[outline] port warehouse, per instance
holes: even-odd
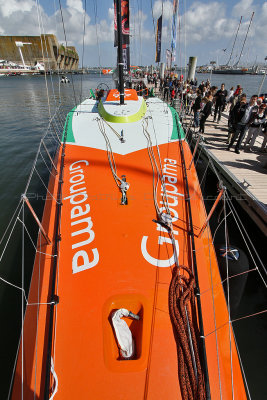
[[[24,46],[20,47],[26,65],[33,66],[38,62],[40,63],[44,63],[47,70],[78,70],[79,57],[75,47],[71,46],[66,47],[59,43],[55,35],[49,34],[39,36],[0,36],[0,59],[3,60],[11,61],[17,64],[22,64],[22,60],[20,55],[19,48],[15,42],[20,42]]]

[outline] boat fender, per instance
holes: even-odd
[[[112,322],[116,337],[117,342],[120,349],[120,354],[123,359],[129,359],[133,357],[134,353],[134,342],[131,331],[129,327],[126,322],[121,318],[126,317],[130,317],[139,321],[140,317],[139,316],[126,309],[122,308],[115,311],[112,316]]]

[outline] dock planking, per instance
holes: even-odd
[[[236,181],[244,188],[246,189],[263,205],[267,213],[267,153],[260,152],[260,148],[263,140],[263,136],[259,136],[256,140],[252,152],[246,152],[242,147],[239,154],[235,153],[234,146],[228,152],[226,143],[228,135],[227,119],[224,115],[219,123],[214,123],[211,116],[206,123],[205,132],[203,136],[206,141],[206,146],[215,157],[236,177]],[[244,144],[245,139],[243,141]]]
[[[259,136],[256,140],[252,152],[245,152],[243,145],[240,150],[240,154],[235,153],[235,144],[228,152],[227,147],[228,130],[227,126],[228,118],[227,114],[223,114],[220,123],[213,122],[213,117],[209,117],[205,126],[205,132],[202,136],[204,140],[204,144],[199,144],[199,151],[202,153],[201,158],[212,159],[218,172],[221,176],[224,183],[233,196],[240,200],[240,204],[257,223],[261,230],[267,235],[267,153],[260,152],[263,136]],[[185,123],[188,124],[191,117],[187,116]],[[196,137],[193,137],[192,147],[196,142]]]

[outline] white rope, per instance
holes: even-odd
[[[234,388],[233,371],[232,350],[232,342],[231,327],[232,329],[231,322],[231,315],[230,300],[230,296],[229,275],[229,267],[228,258],[227,256],[225,257],[226,261],[226,267],[227,279],[226,277],[227,283],[227,299],[228,317],[229,337],[230,360],[231,366],[231,375],[232,393],[232,397],[234,400]],[[225,225],[225,244],[226,256],[228,253],[228,231],[226,213],[226,195],[224,190],[223,197],[224,221]]]
[[[49,194],[50,194],[54,201],[58,204],[60,204],[60,202],[55,199],[55,198],[49,190],[47,186],[45,184],[43,180],[37,170],[36,167],[34,168],[36,173],[44,186]]]
[[[121,135],[106,121],[103,117],[98,117],[102,119],[100,120],[105,123],[119,139],[121,139]]]
[[[99,118],[97,118],[98,126],[99,124],[99,129],[103,136],[105,140],[106,144],[108,158],[111,170],[115,181],[117,186],[120,188],[120,183],[121,185],[122,181],[117,174],[117,170],[115,160],[113,154],[112,148],[109,140],[107,135],[105,131],[105,127],[103,123],[103,120]]]
[[[22,255],[21,266],[22,282],[21,303],[21,327],[22,325],[21,332],[21,351],[22,355],[21,360],[21,399],[23,400],[24,394],[24,386],[23,388],[24,382],[24,297],[25,293],[24,286],[24,249],[25,245],[24,236],[24,230],[22,226]],[[22,208],[22,219],[24,225],[24,203],[23,201]]]
[[[154,128],[154,133],[156,142],[156,146],[160,165],[160,169],[153,151],[153,146],[150,134],[148,130],[148,118],[143,118],[143,132],[147,140],[147,147],[150,160],[152,168],[153,176],[153,195],[154,203],[157,214],[160,219],[162,219],[162,214],[158,205],[157,200],[157,190],[159,181],[160,179],[163,191],[162,199],[163,203],[168,215],[170,216],[170,211],[168,203],[166,190],[165,183],[163,177],[163,171],[161,161],[161,157],[159,147],[157,142],[156,133]],[[157,172],[157,179],[155,185],[155,174],[154,165]],[[163,222],[166,223],[165,219]],[[153,117],[152,120],[153,122]],[[153,126],[154,127],[154,123]]]
[[[56,346],[57,340],[56,342],[57,334],[57,306],[54,311],[55,314],[54,319],[54,338],[53,353],[53,357],[55,363],[56,357]],[[56,282],[55,293],[59,294],[58,293],[60,273],[60,243],[59,241],[58,248],[57,267],[57,278]],[[59,233],[61,233],[62,214],[63,213],[60,213],[59,218]]]
[[[17,222],[17,217],[16,220],[15,220],[12,228],[8,238],[5,245],[0,257],[0,264],[2,260],[4,255],[9,242],[15,227]],[[20,207],[19,213],[20,213],[23,206],[23,202]],[[2,279],[1,277],[0,279]]]
[[[213,276],[212,272],[211,259],[210,246],[208,246],[209,256],[209,263],[210,269],[209,267],[210,273],[211,284],[212,298],[213,314],[213,318],[215,329],[216,351],[217,365],[218,369],[219,383],[220,395],[220,399],[222,400],[222,393],[221,380],[220,363],[218,345],[217,329],[216,314],[215,306],[214,293],[214,289]],[[208,241],[210,241],[210,233],[209,222],[207,226],[208,237]],[[205,335],[205,339],[207,336],[208,335]]]
[[[14,218],[21,203],[22,199],[23,198],[21,198],[11,218],[3,235],[2,236],[2,237],[0,241],[0,246],[2,242],[3,242],[4,238],[7,233],[10,226]],[[19,210],[19,212],[18,215],[20,212]]]
[[[246,274],[250,273],[251,272],[257,271],[257,269],[255,268],[251,269],[250,269],[237,274],[232,275],[228,277],[229,280],[236,277]],[[219,287],[217,286],[222,286],[227,280],[227,278],[226,278],[222,280],[220,280],[220,282],[215,285],[214,288]],[[201,296],[210,291],[211,290],[210,288],[205,290],[204,291],[199,293],[200,297]]]
[[[241,357],[237,343],[236,342],[236,347],[238,355],[238,358],[241,366],[242,372],[242,376],[245,382],[246,388],[247,393],[249,400],[251,400],[251,397],[249,388],[247,380],[245,373],[244,367],[242,361]]]
[[[241,317],[231,320],[231,324],[232,323],[245,319],[257,316],[262,314],[267,313],[267,309],[254,313]],[[227,322],[221,325],[215,330],[212,331],[205,335],[205,339],[206,338],[220,329],[221,329],[227,325],[228,325],[228,320]]]
[[[168,203],[166,190],[165,183],[162,177],[163,177],[163,171],[161,159],[161,156],[157,139],[156,131],[155,127],[151,109],[149,107],[149,111],[152,123],[153,128],[153,132],[157,150],[160,167],[160,172],[159,176],[163,187],[163,192],[164,194],[163,199],[164,205],[167,209],[169,214],[170,214],[169,206]],[[170,124],[168,123],[166,124],[168,127],[168,148],[169,146],[170,126]],[[168,107],[167,105],[166,110],[167,116],[168,114]],[[152,149],[152,142],[150,137],[151,147]],[[148,119],[147,121],[147,128],[148,126]],[[147,130],[148,134],[150,133]],[[169,121],[168,117],[167,120]]]
[[[54,382],[53,391],[50,397],[49,396],[49,400],[52,400],[56,394],[58,390],[58,380],[57,375],[55,371],[54,366],[53,358],[51,356],[51,372],[53,376],[54,380]]]
[[[35,245],[33,240],[24,222],[18,217],[19,218],[17,218],[20,223],[21,221],[21,223],[24,227],[29,238],[37,254],[38,253],[52,258],[57,257],[57,255],[44,252],[38,250],[38,249]],[[40,241],[41,240],[41,236],[38,235],[40,234],[40,230],[37,237],[40,237]]]
[[[40,151],[40,155],[46,167],[50,174],[51,175],[55,178],[56,178],[56,176],[48,166],[42,154],[41,149]]]
[[[229,207],[232,211],[233,216],[239,230],[250,255],[251,258],[266,288],[267,284],[261,273],[255,260],[253,256],[249,246],[246,240],[242,231],[242,230],[243,229],[246,234],[247,237],[253,250],[257,256],[258,259],[266,274],[266,271],[264,265],[261,260],[249,236],[237,213],[229,197],[227,195],[227,199]],[[240,224],[242,228],[241,230]]]
[[[35,354],[35,373],[34,396],[34,400],[35,400],[36,395],[37,375],[37,366],[38,342],[38,338],[39,318],[39,306],[37,306],[36,319],[36,335]],[[39,255],[38,266],[38,286],[37,297],[38,303],[40,300],[40,286],[41,266],[41,258]],[[41,249],[41,242],[42,238],[40,234],[40,229],[39,227],[38,236],[40,237],[39,244],[39,249]]]
[[[31,182],[32,177],[38,160],[38,158],[42,143],[41,141],[45,138],[48,132],[48,130],[50,126],[51,122],[56,115],[58,111],[59,110],[56,110],[54,115],[53,115],[52,119],[50,119],[47,129],[45,133],[41,139],[37,150],[36,154],[31,171],[25,187],[24,193],[27,194],[28,189]],[[58,139],[59,143],[62,143],[59,141]]]

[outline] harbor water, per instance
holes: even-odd
[[[69,110],[90,94],[90,88],[95,89],[101,81],[111,88],[115,86],[110,76],[92,75],[69,75],[70,83],[61,85],[59,76],[48,76],[46,82],[44,76],[19,76],[1,77],[0,84],[1,145],[0,152],[0,240],[17,206],[26,184],[40,140],[48,124],[49,119],[48,102],[52,113],[54,109],[61,103],[63,120]],[[265,314],[242,320],[234,324],[234,328],[252,399],[260,400],[267,397],[267,387],[266,383],[267,363],[266,339],[267,325]],[[0,336],[0,400],[6,399],[8,395],[21,327],[21,292],[0,280],[0,321],[1,325]],[[21,286],[21,233],[22,227],[18,225],[14,231],[10,241],[10,246],[0,264],[0,276],[18,286]],[[258,279],[250,278],[253,272],[248,277],[237,314],[239,316],[248,315],[266,308],[266,289]],[[246,76],[197,74],[198,84],[203,80],[211,79],[211,84],[220,87],[221,83],[225,83],[227,89],[240,83],[246,94],[250,96],[257,93],[263,77],[259,76]],[[31,187],[31,201],[38,215],[41,217],[45,187],[35,175]],[[247,222],[247,227],[259,253],[266,260],[266,252],[263,251],[265,238],[240,208],[242,219]],[[26,292],[29,285],[32,265],[34,258],[34,248],[28,239],[29,249],[25,257],[27,275],[25,283]],[[216,194],[216,182],[212,174],[208,174],[206,185],[207,196]],[[39,164],[38,169],[46,184],[49,177],[49,172],[44,164]],[[243,247],[237,228],[232,231],[231,235],[236,246]],[[31,236],[36,240],[37,228],[32,221]],[[49,149],[52,155],[55,150],[55,143],[51,142]],[[267,94],[267,78],[261,91]],[[213,220],[211,225],[215,230],[217,220]],[[0,248],[0,256],[4,247],[2,242]],[[207,201],[208,208],[211,202]]]

